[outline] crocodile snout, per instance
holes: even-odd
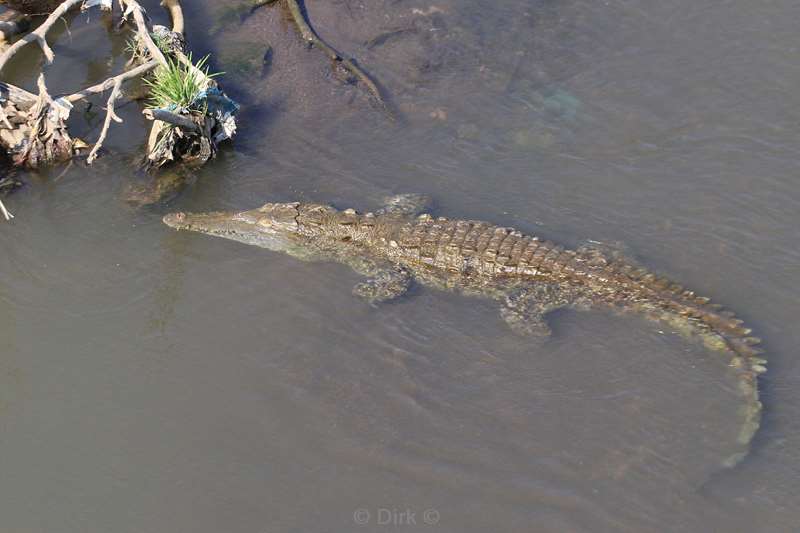
[[[177,212],[173,213],[170,213],[164,216],[162,220],[167,225],[174,228],[179,229],[186,220],[186,214],[183,212]]]

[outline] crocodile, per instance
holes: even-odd
[[[313,203],[269,203],[248,211],[167,214],[162,221],[172,228],[205,233],[286,253],[304,261],[333,261],[348,265],[368,278],[355,286],[354,293],[372,303],[391,300],[405,294],[413,281],[429,286],[497,300],[501,303],[501,315],[515,333],[543,337],[551,333],[544,315],[560,308],[590,309],[603,308],[621,312],[632,312],[666,324],[687,337],[698,339],[708,350],[723,354],[735,375],[744,404],[739,410],[740,422],[735,453],[725,458],[722,466],[733,467],[746,456],[760,423],[762,407],[758,390],[758,376],[766,370],[760,340],[734,314],[702,296],[652,272],[611,247],[591,243],[572,250],[513,229],[479,221],[435,217],[426,212],[428,201],[421,194],[392,196],[380,210],[365,213]]]

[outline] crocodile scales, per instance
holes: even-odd
[[[413,280],[427,286],[500,300],[502,316],[514,332],[545,337],[550,331],[545,319],[547,312],[566,307],[581,309],[602,308],[635,313],[666,323],[685,336],[698,338],[709,350],[727,355],[730,367],[735,371],[744,404],[740,409],[741,423],[737,440],[742,449],[724,461],[725,466],[735,466],[747,453],[751,441],[759,426],[762,408],[757,389],[757,376],[766,370],[758,338],[750,336],[751,330],[732,314],[705,298],[645,269],[613,250],[590,244],[573,251],[512,229],[472,220],[453,220],[421,213],[427,201],[419,195],[400,195],[387,199],[386,205],[376,212],[360,214],[353,209],[339,210],[327,205],[308,203],[269,203],[257,209],[242,212],[172,213],[165,216],[163,222],[176,229],[200,232],[280,251],[306,261],[335,261],[348,265],[369,278],[355,287],[354,293],[374,303],[402,296]]]

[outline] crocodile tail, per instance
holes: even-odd
[[[730,311],[665,278],[657,276],[643,269],[628,266],[615,265],[615,270],[629,280],[631,291],[626,295],[627,305],[643,310],[650,317],[668,324],[687,336],[698,337],[709,350],[725,354],[730,358],[729,366],[736,370],[740,392],[745,404],[740,408],[741,424],[737,440],[744,450],[724,460],[723,465],[729,467],[735,466],[747,455],[752,440],[760,425],[762,405],[759,399],[758,376],[766,371],[766,361],[763,356],[763,351],[759,346],[761,340],[751,335],[752,331]]]

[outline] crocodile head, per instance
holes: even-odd
[[[163,217],[163,222],[174,229],[192,231],[221,237],[259,246],[273,250],[288,252],[302,244],[304,236],[298,221],[300,204],[296,203],[269,203],[259,208],[241,212],[224,212],[190,213],[180,212],[170,213]]]

